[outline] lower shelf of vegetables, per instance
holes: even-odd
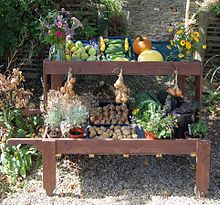
[[[167,83],[167,88],[155,94],[144,92],[130,96],[130,90],[124,81],[122,68],[119,72],[118,78],[111,88],[111,95],[109,99],[104,102],[99,99],[90,93],[86,93],[80,96],[76,94],[77,91],[75,86],[77,82],[76,76],[73,76],[70,69],[68,73],[67,80],[64,85],[59,91],[50,90],[48,94],[47,110],[44,117],[45,124],[48,128],[47,136],[52,138],[55,137],[62,137],[96,139],[135,139],[160,140],[182,138],[202,138],[207,132],[207,128],[205,124],[201,122],[199,115],[199,103],[195,101],[191,101],[184,97],[178,86],[177,78],[178,74],[175,70],[172,81]]]

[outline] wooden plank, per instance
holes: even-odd
[[[80,74],[103,75],[115,75],[119,73],[117,72],[113,73],[112,71],[116,68],[124,68],[124,75],[167,75],[172,74],[175,69],[177,69],[179,75],[187,75],[185,76],[194,75],[201,75],[201,62],[198,61],[194,62],[98,62],[100,61],[94,62],[77,62],[63,61],[57,62],[59,61],[54,61],[44,60],[44,74],[66,74],[69,68],[72,68],[74,74]]]
[[[12,145],[10,146],[21,144],[27,144],[34,145],[41,153],[42,151],[42,139],[40,138],[11,138],[7,140],[7,144]]]
[[[118,140],[108,139],[103,140],[99,139],[71,139],[63,138],[56,141],[56,145],[57,153],[61,153],[65,154],[69,153],[78,154],[84,154],[105,155],[121,155],[125,154],[130,155],[141,154],[145,155],[146,154],[152,155],[161,154],[178,155],[185,154],[189,154],[196,151],[196,144],[197,140],[168,140],[157,140],[135,139]]]
[[[42,142],[42,146],[43,150],[42,154],[43,166],[43,186],[48,196],[53,196],[53,192],[56,186],[56,153],[55,140],[53,139],[43,139]]]
[[[196,184],[195,191],[197,196],[203,196],[207,195],[208,188],[209,184],[209,180],[210,164],[210,143],[207,141],[199,141],[198,140],[197,145],[196,156],[197,154],[196,163]]]

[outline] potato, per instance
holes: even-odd
[[[100,124],[105,124],[105,120],[104,119],[100,121]]]
[[[110,115],[114,115],[116,113],[112,110],[110,110],[109,113]]]
[[[88,131],[89,129],[89,132],[94,131],[95,131],[95,128],[93,127],[89,127]]]
[[[120,134],[121,132],[121,130],[120,129],[116,129],[115,128],[114,133]]]
[[[100,124],[100,121],[99,120],[95,120],[94,123],[95,124]]]
[[[119,119],[118,124],[123,124],[121,120],[120,121]]]
[[[137,134],[132,134],[132,138],[135,139],[139,138],[138,137]]]
[[[109,115],[109,119],[111,120],[115,118],[115,116],[113,115]]]
[[[115,130],[120,129],[122,128],[120,127],[122,126],[118,125],[116,127],[115,125]]]
[[[104,131],[100,129],[98,130],[97,131],[98,135],[102,135],[104,132]]]
[[[132,135],[127,135],[127,139],[132,139]]]
[[[118,135],[114,133],[112,136],[113,139],[118,139]]]
[[[100,139],[101,138],[105,139],[110,137],[109,136],[107,133],[102,133],[104,134],[100,135]]]
[[[96,131],[91,131],[89,135],[91,138],[94,138],[96,135],[97,134]]]
[[[118,120],[116,119],[114,119],[112,120],[111,121],[112,124],[117,124],[118,122]]]
[[[109,120],[106,120],[106,124],[111,124],[111,120],[107,119]]]
[[[116,136],[119,138],[117,139],[122,139],[123,137],[121,134]]]
[[[113,130],[115,126],[113,124],[112,126],[111,124],[110,129]]]
[[[128,137],[126,135],[122,135],[122,138],[125,139]]]
[[[130,124],[128,120],[126,120],[125,124]]]
[[[122,131],[123,135],[127,135],[126,136],[131,134],[130,129],[130,128],[126,129],[123,129]]]
[[[105,132],[106,131],[106,127],[102,126],[99,128]]]
[[[127,109],[127,105],[125,104],[123,105],[121,105],[121,110],[124,111]]]
[[[108,111],[104,111],[106,112],[103,112],[103,116],[106,117],[110,116],[109,115]]]

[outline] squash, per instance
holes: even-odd
[[[134,53],[138,55],[144,51],[149,50],[152,48],[152,44],[149,38],[148,38],[144,36],[144,37],[140,35],[140,36],[136,38],[133,42],[133,49]]]
[[[161,53],[155,50],[146,50],[148,51],[143,51],[138,57],[138,61],[142,61],[140,62],[145,61],[163,61],[163,57]]]

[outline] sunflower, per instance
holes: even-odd
[[[191,47],[191,43],[190,42],[186,42],[186,49],[190,49]]]
[[[172,49],[171,46],[167,45],[167,47],[170,51]]]
[[[196,38],[197,36],[197,39],[200,35],[199,32],[195,31],[194,34]]]
[[[178,35],[182,33],[183,31],[184,30],[179,30],[175,33]]]
[[[205,45],[203,45],[202,48],[205,49],[208,47]]]
[[[184,41],[186,40],[181,40],[180,43],[181,46],[184,46],[186,42]]]
[[[180,58],[183,58],[184,56],[184,54],[178,54],[179,59]]]
[[[174,43],[173,40],[170,40],[170,43],[173,47]]]
[[[194,36],[194,38],[193,36],[194,41],[199,42],[199,39],[198,38]]]

